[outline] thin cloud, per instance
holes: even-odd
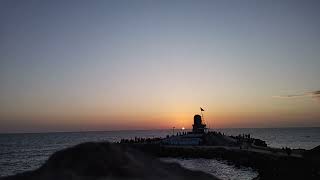
[[[320,100],[320,90],[312,92],[312,97],[318,99],[316,100]]]
[[[312,92],[312,95],[315,96],[320,96],[320,90]]]
[[[298,94],[293,94],[285,95],[277,96],[273,96],[273,98],[288,98],[286,99],[295,98],[300,98],[307,97],[311,97],[315,98],[320,99],[320,90],[318,90],[316,91],[309,92]]]

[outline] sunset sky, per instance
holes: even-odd
[[[191,128],[194,114],[200,113],[200,106],[204,109],[204,117],[208,126],[216,128],[255,127],[320,127],[320,1],[266,1],[200,1],[176,0],[160,1],[123,0],[107,1],[52,1],[36,0],[30,1],[0,0],[0,132],[30,132],[141,129],[162,129],[176,127]]]

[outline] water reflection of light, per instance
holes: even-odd
[[[236,167],[233,165],[229,164],[225,161],[220,161],[213,159],[192,159],[170,158],[161,158],[162,161],[167,162],[175,162],[188,169],[193,170],[199,170],[213,175],[223,180],[228,180],[232,179],[243,180],[253,179],[257,177],[258,176],[258,172],[250,168],[244,167]]]

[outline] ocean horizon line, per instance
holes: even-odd
[[[158,129],[154,128],[156,129],[126,129],[106,130],[87,130],[67,131],[38,131],[32,132],[34,131],[26,132],[0,132],[0,135],[21,134],[46,134],[65,133],[79,133],[106,132],[121,132],[140,131],[172,131],[172,128],[164,129]],[[238,127],[218,128],[210,128],[210,130],[216,130],[235,129],[305,129],[316,128],[320,128],[320,127],[307,126],[305,127],[289,126],[287,127]],[[183,129],[179,128],[175,128],[175,131],[178,132]],[[185,131],[192,130],[191,128],[189,129],[187,128],[182,131]]]

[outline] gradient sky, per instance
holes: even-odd
[[[194,114],[199,113],[200,106],[206,110],[204,114],[207,124],[214,128],[239,127],[291,127],[320,126],[320,95],[314,93],[320,89],[320,1],[280,1],[237,1],[186,1],[151,1],[130,0],[102,1],[88,1],[0,0],[0,132],[27,132],[138,129],[158,129],[176,127],[191,127]]]

